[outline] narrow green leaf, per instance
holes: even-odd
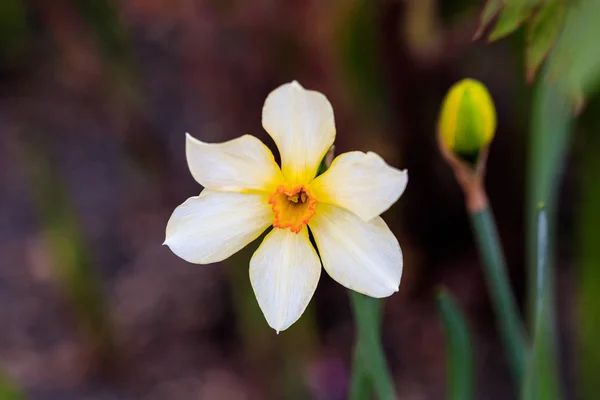
[[[553,289],[553,276],[552,271],[548,269],[548,258],[549,254],[548,245],[548,222],[545,208],[542,203],[538,208],[537,217],[537,246],[536,251],[537,283],[536,311],[533,344],[529,353],[523,388],[522,399],[527,400],[557,400],[561,398],[559,381],[556,366],[556,362],[554,336],[555,324],[552,307]]]
[[[442,289],[438,294],[438,305],[441,313],[446,339],[446,376],[447,394],[446,398],[449,400],[468,400],[473,398],[473,354],[472,343],[467,323],[465,318],[453,298],[446,290]]]
[[[540,201],[544,203],[547,211],[550,248],[553,248],[556,199],[561,176],[566,155],[569,148],[569,143],[572,120],[568,98],[559,82],[550,83],[547,78],[547,71],[543,71],[534,89],[531,128],[528,160],[526,213],[527,221],[528,275],[527,313],[529,325],[533,330],[535,314],[535,299],[537,299],[537,261],[536,257],[537,239],[537,231],[536,208]],[[548,268],[552,268],[552,258],[548,262]]]
[[[529,82],[533,81],[537,72],[542,64],[557,41],[563,27],[567,11],[567,4],[562,0],[548,0],[542,4],[527,26],[526,46],[526,75]]]
[[[537,281],[536,311],[537,319],[539,321],[543,305],[543,300],[546,296],[546,290],[548,290],[548,278],[551,272],[547,270],[548,248],[548,223],[546,210],[544,204],[540,203],[537,208],[537,232],[536,261]]]
[[[526,208],[527,224],[528,288],[527,298],[528,306],[527,312],[530,329],[534,332],[535,340],[531,363],[536,375],[529,377],[530,381],[525,388],[533,387],[532,392],[524,392],[531,397],[544,395],[551,399],[560,397],[560,387],[557,375],[554,304],[554,296],[552,283],[553,257],[556,205],[559,185],[565,158],[568,148],[571,126],[570,110],[564,88],[559,82],[549,83],[546,68],[534,88],[532,126],[530,137]],[[540,202],[544,204],[544,210],[540,217],[537,210]],[[550,386],[545,385],[544,381],[555,383]],[[546,220],[545,226],[539,226]]]
[[[528,314],[529,324],[535,335],[534,347],[530,362],[535,375],[529,376],[523,392],[527,399],[541,398],[541,394],[550,395],[544,392],[544,381],[554,381],[554,385],[546,387],[555,396],[550,398],[559,398],[559,388],[557,374],[554,331],[554,298],[549,271],[553,269],[553,258],[548,253],[553,247],[556,201],[562,168],[568,147],[571,119],[567,97],[559,83],[548,83],[545,70],[535,88],[533,100],[532,130],[530,139],[527,204],[526,210],[528,227],[527,231],[528,265]],[[540,228],[536,209],[539,202],[545,203],[546,231],[546,250],[540,249]],[[547,256],[545,262],[541,264],[540,251]],[[546,289],[542,291],[540,282],[545,283]],[[544,309],[540,316],[536,317],[540,312],[540,308]],[[544,301],[540,302],[544,295]]]
[[[525,332],[521,322],[518,308],[508,279],[507,270],[495,223],[490,208],[488,207],[483,210],[470,215],[479,250],[484,263],[484,271],[489,291],[496,314],[497,322],[508,358],[509,364],[518,389],[521,385],[525,366],[525,355],[527,348]]]

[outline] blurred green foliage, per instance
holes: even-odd
[[[85,22],[87,27],[91,32],[101,53],[105,59],[117,65],[128,65],[132,63],[132,55],[128,37],[126,30],[122,22],[117,8],[112,0],[70,0]]]
[[[377,3],[367,0],[355,0],[347,17],[342,24],[338,33],[339,53],[342,68],[347,80],[360,107],[365,107],[368,111],[377,116],[384,112],[383,108],[387,100],[381,55],[381,41],[379,29],[377,25]]]
[[[0,3],[0,63],[4,63],[11,66],[23,53],[26,47],[29,37],[29,26],[27,16],[27,9],[23,0],[3,0]]]
[[[550,78],[564,81],[567,92],[575,103],[575,107],[580,108],[583,98],[588,97],[595,93],[600,82],[600,54],[598,42],[600,35],[600,1],[594,0],[571,0],[562,33],[556,45],[555,51],[550,66]]]
[[[597,50],[597,39],[600,35],[600,25],[597,20],[600,13],[600,2],[596,0],[489,0],[482,13],[478,34],[479,36],[497,15],[497,19],[488,37],[489,41],[495,41],[508,35],[523,25],[527,25],[526,64],[526,73],[529,80],[532,81],[543,62],[553,50],[554,54],[549,61],[549,78],[559,80],[565,87],[565,91],[576,108],[580,107],[584,97],[592,94],[600,81],[600,54]]]
[[[561,32],[567,9],[567,4],[562,0],[554,0],[543,3],[540,8],[531,18],[526,30],[526,73],[528,81],[532,82],[543,62],[546,58],[557,41]]]
[[[25,394],[20,391],[19,389],[10,377],[4,373],[0,367],[0,400],[25,400],[26,398]]]
[[[486,21],[490,21],[498,14],[497,20],[492,30],[489,35],[488,40],[493,41],[500,39],[510,34],[520,27],[527,19],[531,14],[536,5],[545,0],[490,0],[486,6],[483,15]]]
[[[596,38],[600,37],[600,2],[595,0],[564,1],[560,0],[489,0],[483,13],[479,33],[499,14],[497,21],[489,36],[490,42],[511,33],[523,24],[527,24],[526,73],[531,81],[545,59],[547,64],[536,86],[533,107],[528,179],[527,219],[528,225],[527,232],[529,263],[528,292],[530,324],[535,336],[529,367],[534,371],[529,374],[523,393],[526,399],[537,398],[552,399],[560,397],[560,381],[557,375],[553,282],[553,259],[558,187],[571,136],[573,112],[581,110],[585,98],[594,94],[600,80],[600,56]],[[600,283],[600,276],[596,273],[600,257],[597,252],[597,245],[591,243],[598,237],[597,224],[591,223],[597,215],[593,204],[597,204],[597,174],[589,172],[596,169],[598,148],[594,148],[595,138],[589,138],[584,163],[582,186],[584,200],[581,211],[581,278],[580,283],[582,312],[580,317],[581,341],[581,378],[583,398],[594,399],[599,389],[595,376],[600,364],[600,354],[595,350],[599,331],[597,309],[597,288]],[[538,201],[547,204],[547,228],[548,258],[546,264],[539,266],[539,228],[534,209]],[[545,290],[541,290],[538,284],[540,280],[545,283]]]
[[[141,84],[139,80],[138,68],[134,60],[128,32],[121,19],[120,11],[116,4],[113,0],[69,0],[84,22],[95,42],[99,55],[110,78],[108,82],[109,86],[117,95],[113,97],[113,101],[123,103],[122,107],[138,113],[142,111],[145,98],[142,93]]]
[[[93,258],[87,245],[77,216],[68,199],[67,189],[48,153],[47,143],[42,140],[36,140],[37,136],[30,134],[21,141],[22,150],[21,155],[22,164],[27,173],[36,208],[40,218],[44,238],[53,264],[55,275],[77,317],[80,326],[97,361],[104,366],[113,365],[116,347],[113,324],[106,299],[103,293],[99,276],[93,262]]]

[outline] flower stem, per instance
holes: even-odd
[[[354,356],[352,380],[349,398],[353,400],[364,399],[371,383],[378,399],[383,400],[396,399],[392,377],[388,369],[380,337],[381,304],[380,299],[376,299],[351,291],[350,296],[357,328],[357,341]]]
[[[510,366],[514,377],[519,387],[520,387],[525,367],[525,359],[527,348],[527,341],[515,299],[511,290],[507,274],[507,270],[496,227],[490,207],[486,207],[477,211],[471,210],[470,216],[480,252],[484,262],[484,271],[486,279],[504,344],[508,354]]]

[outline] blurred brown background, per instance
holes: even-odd
[[[251,132],[276,150],[261,126],[261,109],[266,95],[278,85],[296,79],[307,88],[323,92],[334,106],[337,128],[336,152],[356,150],[379,152],[392,166],[409,169],[410,182],[401,201],[384,216],[400,240],[406,262],[400,292],[386,301],[383,340],[400,399],[442,399],[444,395],[444,339],[433,295],[441,284],[450,288],[467,314],[475,338],[477,399],[509,399],[513,392],[459,189],[436,149],[435,130],[438,108],[449,85],[467,76],[482,80],[495,98],[499,123],[489,162],[488,187],[517,293],[521,298],[524,286],[523,221],[524,155],[529,116],[530,88],[524,83],[521,34],[490,45],[472,39],[483,3],[478,0],[330,0],[326,1],[222,0],[6,0],[0,1],[0,365],[6,376],[32,399],[345,399],[354,333],[346,290],[324,274],[307,313],[290,329],[278,335],[268,327],[257,306],[248,277],[249,248],[221,265],[202,266],[185,263],[162,245],[166,223],[175,206],[202,190],[187,171],[184,148],[185,131],[208,142],[219,142]],[[559,286],[568,286],[567,273],[560,270]]]

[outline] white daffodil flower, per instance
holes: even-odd
[[[165,242],[176,255],[191,263],[205,264],[219,262],[229,257],[260,236],[268,227],[274,226],[250,260],[250,279],[255,295],[269,325],[278,332],[286,329],[302,315],[315,291],[321,272],[321,263],[331,277],[348,288],[372,297],[387,297],[398,290],[402,273],[402,253],[396,238],[379,215],[395,203],[404,191],[408,181],[407,172],[390,167],[376,153],[348,152],[337,157],[326,172],[316,178],[320,162],[334,141],[336,133],[332,106],[323,94],[305,89],[296,81],[280,86],[268,95],[263,108],[262,123],[277,145],[281,156],[281,169],[276,163],[270,150],[256,137],[247,135],[219,144],[203,143],[188,134],[186,140],[187,162],[194,178],[205,188],[199,196],[190,198],[175,209],[167,225]],[[309,227],[317,246],[319,254],[309,240]]]

